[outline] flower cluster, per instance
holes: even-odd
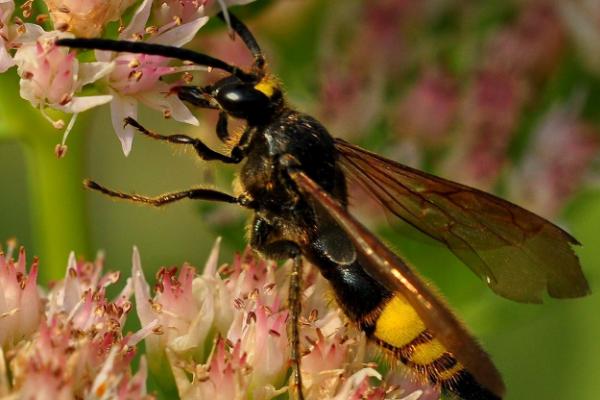
[[[2,335],[0,345],[0,393],[12,395],[16,398],[41,399],[67,399],[78,398],[101,399],[141,399],[147,396],[145,359],[141,358],[139,372],[132,374],[130,364],[136,352],[136,344],[151,332],[151,326],[143,328],[135,334],[123,334],[124,323],[132,305],[129,300],[132,290],[129,282],[115,299],[108,299],[105,289],[119,280],[119,273],[102,274],[103,262],[101,256],[94,263],[75,260],[74,253],[70,257],[65,278],[54,284],[45,295],[38,289],[36,280],[39,261],[35,260],[27,275],[25,253],[21,248],[17,262],[12,259],[12,245],[8,246],[7,254],[0,255],[0,286],[3,296],[0,306],[0,324]]]
[[[196,276],[193,267],[185,264],[177,276],[175,269],[161,269],[157,276],[155,295],[151,296],[141,268],[139,254],[135,250],[133,260],[133,278],[138,314],[143,325],[158,320],[155,330],[161,335],[151,335],[146,339],[151,371],[168,385],[165,378],[171,372],[180,397],[186,399],[203,398],[230,399],[248,396],[255,399],[271,399],[290,390],[289,374],[290,366],[286,323],[289,314],[284,301],[287,296],[287,277],[291,266],[287,264],[277,268],[275,264],[259,258],[248,249],[240,255],[236,255],[232,264],[220,265],[218,261],[219,245],[217,241],[201,276]],[[309,399],[339,399],[356,398],[383,399],[389,393],[402,394],[402,389],[384,381],[373,386],[374,380],[383,380],[370,361],[365,339],[358,331],[346,325],[340,311],[334,307],[328,307],[325,282],[315,270],[309,268],[304,278],[304,316],[302,320],[302,366],[305,396]],[[411,398],[417,398],[422,393],[416,389]]]
[[[17,261],[13,260],[14,242],[9,242],[6,254],[0,250],[0,347],[10,347],[25,337],[32,334],[36,330],[41,318],[42,304],[36,285],[38,270],[38,259],[34,260],[28,274],[26,270],[26,257],[25,250],[21,247]]]
[[[110,102],[113,126],[126,155],[130,152],[133,138],[133,128],[123,126],[124,117],[136,117],[139,103],[163,113],[165,117],[197,126],[198,121],[170,89],[175,83],[167,83],[162,80],[167,75],[200,68],[188,65],[172,66],[171,60],[161,57],[95,51],[95,61],[79,62],[74,51],[56,46],[55,39],[67,37],[100,37],[111,23],[122,22],[138,2],[134,0],[44,0],[49,14],[35,14],[36,6],[29,0],[21,7],[24,18],[34,18],[37,23],[26,23],[15,15],[15,0],[0,0],[0,74],[16,64],[20,82],[20,95],[40,111],[56,129],[65,129],[63,117],[52,117],[46,110],[51,109],[73,115],[64,132],[62,143],[57,148],[57,154],[62,157],[66,150],[65,140],[79,113]],[[118,39],[142,41],[179,47],[189,42],[212,14],[222,8],[226,13],[228,5],[248,3],[252,0],[164,0],[160,1],[144,0],[135,8],[127,26],[120,25]],[[85,86],[88,95],[80,95]],[[52,26],[51,30],[45,31],[43,26]]]
[[[153,379],[167,393],[173,386],[181,399],[211,398],[226,400],[239,398],[270,399],[291,392],[289,349],[286,326],[288,311],[286,307],[288,264],[279,267],[253,254],[249,249],[235,257],[231,264],[219,265],[219,245],[217,241],[201,276],[190,265],[183,265],[178,274],[176,268],[164,268],[157,274],[154,295],[143,274],[139,252],[134,248],[131,277],[114,299],[107,298],[106,289],[119,281],[120,273],[103,273],[103,259],[101,255],[93,262],[80,261],[71,255],[64,280],[55,283],[47,293],[40,295],[36,287],[37,259],[26,274],[24,250],[15,262],[12,257],[13,245],[0,258],[0,286],[5,299],[0,304],[0,321],[3,333],[0,350],[0,392],[23,398],[143,399],[154,397],[146,391],[147,362]],[[304,313],[301,321],[304,394],[307,399],[437,399],[440,393],[433,388],[417,386],[398,372],[390,372],[385,377],[379,372],[364,335],[344,322],[344,316],[327,300],[325,280],[313,269],[309,267],[304,277]],[[123,328],[132,306],[130,299],[133,295],[142,328],[135,333],[123,334]],[[141,358],[137,374],[132,372],[131,364],[137,352],[137,344],[144,339],[146,352]]]

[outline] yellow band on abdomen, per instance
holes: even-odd
[[[383,308],[376,322],[375,327],[374,336],[378,339],[396,348],[400,348],[408,344],[423,332],[426,328],[424,323],[410,304],[406,301],[404,297],[396,294]]]
[[[410,357],[410,361],[415,364],[423,365],[427,365],[432,363],[443,355],[446,351],[445,347],[436,339],[434,339],[429,342],[420,344],[415,346]]]
[[[397,294],[384,305],[375,323],[375,329],[373,334],[380,343],[390,350],[409,367],[435,381],[447,382],[455,379],[464,368],[447,350],[440,341],[431,335],[421,318],[403,296]]]
[[[464,368],[462,364],[457,362],[454,366],[448,369],[443,371],[439,371],[437,374],[439,380],[442,381],[448,381],[456,378],[457,374],[463,370]]]

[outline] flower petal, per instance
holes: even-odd
[[[65,106],[51,105],[53,109],[54,108],[65,112],[72,113],[79,113],[104,104],[108,103],[113,99],[113,95],[99,95],[95,96],[73,97],[71,101]]]
[[[176,27],[149,39],[148,42],[179,47],[191,41],[201,27],[205,25],[209,18],[207,17],[202,17]]]
[[[206,262],[205,266],[203,270],[202,276],[207,277],[213,277],[217,272],[219,255],[220,251],[221,237],[218,237],[215,242],[212,249],[210,254]]]
[[[40,36],[45,33],[42,27],[38,25],[29,23],[25,23],[25,33],[24,33],[18,37],[18,42],[21,43],[27,42],[34,41]],[[67,32],[63,32],[61,37],[74,37]]]
[[[110,103],[111,107],[111,117],[114,130],[121,142],[123,151],[126,156],[130,153],[134,135],[134,128],[129,125],[124,126],[124,119],[127,117],[137,118],[137,103],[133,98],[129,97],[120,96],[114,92],[113,101]]]
[[[147,22],[149,18],[151,10],[152,4],[152,0],[144,0],[144,1],[135,12],[133,16],[129,25],[123,30],[119,36],[120,39],[124,39],[129,40],[136,34],[143,33]]]
[[[82,87],[99,79],[105,76],[111,72],[114,67],[114,63],[110,62],[89,62],[85,63],[81,63],[79,66],[78,79],[80,87]]]
[[[149,303],[150,297],[150,288],[145,278],[141,265],[141,260],[138,248],[134,245],[132,259],[132,276],[137,312],[143,326],[152,322],[156,318]]]
[[[169,95],[165,96],[164,93],[168,91],[167,85],[159,81],[155,89],[155,90],[139,93],[137,99],[150,108],[163,112],[167,109],[170,113],[172,118],[177,121],[187,123],[193,125],[198,126],[199,122],[183,102],[176,95]]]
[[[9,69],[11,67],[15,65],[15,63],[12,58],[11,56],[5,48],[5,47],[0,45],[0,73],[2,73]]]

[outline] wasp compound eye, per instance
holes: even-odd
[[[217,101],[224,110],[231,115],[239,118],[250,119],[255,119],[262,116],[270,109],[271,101],[265,94],[255,89],[253,86],[244,84],[229,84],[218,89],[215,97]]]

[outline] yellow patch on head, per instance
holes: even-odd
[[[380,315],[377,319],[374,335],[379,339],[397,348],[401,348],[409,343],[425,330],[425,325],[411,305],[407,302],[405,298],[399,295],[395,295],[383,308]]]
[[[254,86],[255,89],[261,92],[267,96],[268,98],[272,97],[275,92],[275,90],[277,87],[277,83],[272,78],[268,77],[264,77],[263,79]]]

